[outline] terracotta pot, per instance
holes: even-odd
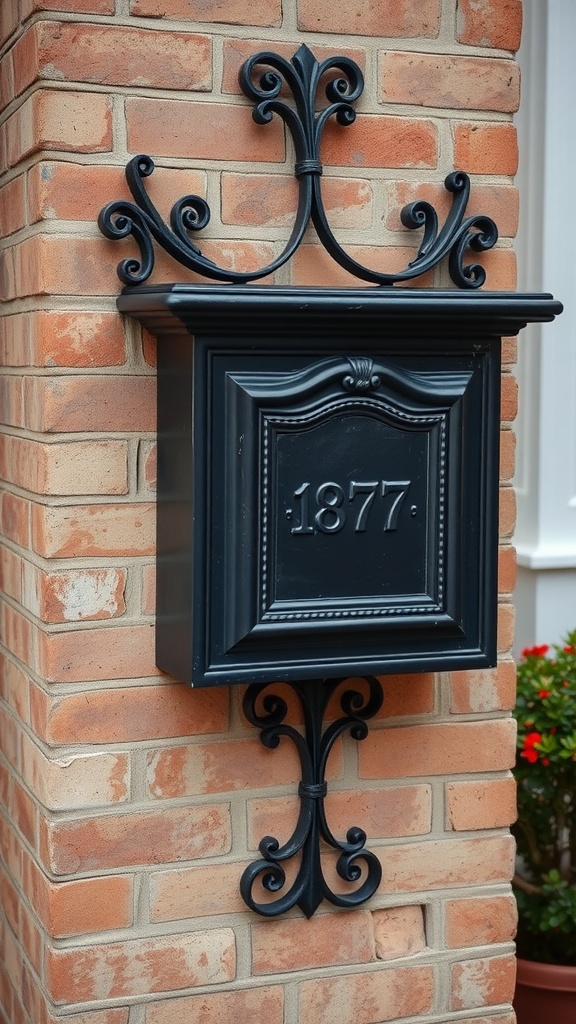
[[[559,966],[518,959],[517,964],[517,977],[514,1007],[517,1017],[517,1024],[576,1024],[576,966]]]

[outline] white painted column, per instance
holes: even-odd
[[[521,229],[518,237],[519,289],[529,291],[550,291],[564,303],[565,311],[553,324],[533,325],[520,335],[518,375],[520,390],[516,487],[518,500],[518,521],[515,541],[518,553],[519,570],[517,594],[517,650],[532,643],[555,642],[576,625],[576,8],[575,0],[524,0],[524,32],[520,60],[523,77],[523,96],[518,122],[520,148]]]

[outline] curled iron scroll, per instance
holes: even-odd
[[[150,276],[154,266],[153,239],[182,266],[212,280],[234,283],[247,283],[268,276],[285,264],[297,250],[311,221],[322,244],[335,261],[352,275],[371,284],[389,286],[414,279],[435,267],[447,255],[451,280],[460,288],[478,288],[485,282],[485,270],[479,263],[465,263],[469,250],[476,253],[491,249],[499,238],[495,222],[487,216],[464,217],[471,187],[468,175],[458,170],[448,175],[443,184],[452,197],[452,207],[441,229],[432,204],[417,200],[401,210],[401,223],[410,230],[423,230],[419,250],[405,269],[386,274],[364,266],[347,253],[334,236],[323,203],[320,152],[323,129],[332,117],[344,128],[357,119],[353,104],[361,96],[364,85],[363,75],[355,61],[340,55],[318,62],[309,48],[303,44],[290,60],[267,50],[255,54],[242,65],[239,74],[240,89],[255,104],[252,115],[256,123],[265,126],[276,116],[282,119],[292,138],[295,151],[295,175],[298,182],[298,202],[292,231],[281,253],[267,265],[252,271],[235,271],[221,266],[201,253],[196,236],[209,222],[210,210],[205,198],[192,194],[181,197],[172,207],[169,225],[165,223],[145,190],[144,180],[152,174],[155,164],[145,153],[131,158],[126,167],[126,179],[134,201],[118,200],[105,205],[97,219],[101,232],[109,239],[122,240],[131,235],[139,248],[139,256],[121,260],[116,271],[124,286],[142,285]],[[292,104],[283,98],[283,87],[292,95]]]

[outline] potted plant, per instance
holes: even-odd
[[[552,1020],[557,1024],[576,1021],[576,633],[574,629],[562,645],[530,647],[523,651],[518,667],[518,692],[515,712],[518,728],[518,753],[515,771],[518,788],[518,818],[514,830],[518,847],[518,868],[514,883],[519,915],[518,938],[518,980],[515,1005],[519,1024]],[[567,1004],[567,1017],[562,1016],[562,1003]]]

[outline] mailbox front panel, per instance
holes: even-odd
[[[356,335],[321,337],[303,332],[290,337],[197,334],[163,341],[159,349],[159,493],[158,665],[196,685],[479,667],[495,663],[495,640],[498,465],[499,339],[445,339],[441,353],[418,334],[386,339],[365,328]]]

